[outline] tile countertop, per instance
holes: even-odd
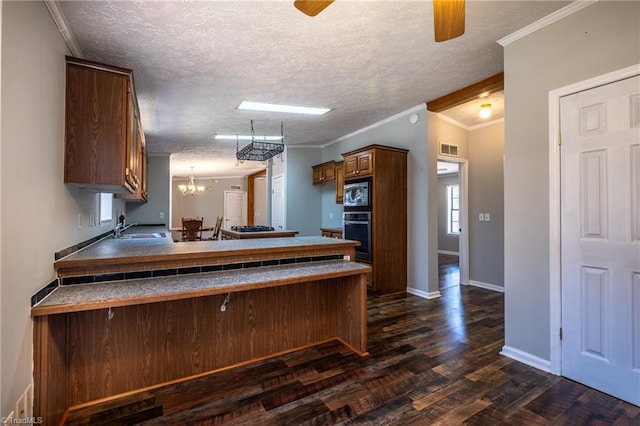
[[[327,279],[362,274],[370,272],[370,267],[359,263],[341,260],[334,260],[299,264],[282,265],[229,271],[212,272],[180,276],[162,277],[89,284],[62,286],[57,288],[41,302],[32,308],[31,315],[36,316],[110,308],[212,295],[292,284],[315,279]]]
[[[127,230],[124,235],[131,234],[165,233],[165,237],[155,238],[107,238],[61,259],[54,263],[55,267],[73,262],[106,259],[158,256],[187,256],[202,253],[226,253],[231,252],[275,250],[275,251],[287,249],[294,250],[317,246],[329,246],[333,245],[352,246],[360,245],[357,241],[334,240],[328,240],[319,236],[308,236],[288,238],[269,238],[238,240],[228,240],[180,242],[173,242],[170,233],[167,229],[156,227],[134,227]]]

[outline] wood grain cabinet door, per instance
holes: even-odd
[[[345,177],[344,168],[344,162],[339,162],[335,164],[335,171],[336,193],[336,204],[343,204],[344,192],[344,175]]]
[[[344,157],[344,164],[345,178],[349,178],[365,176],[373,174],[373,151],[366,151],[357,154],[349,155]]]
[[[371,175],[373,172],[373,152],[369,151],[361,154],[357,156],[358,176]]]
[[[312,167],[313,175],[313,184],[320,184],[333,181],[335,180],[335,161],[330,161]]]
[[[140,183],[139,140],[137,129],[140,123],[131,70],[109,66],[67,56],[66,106],[65,117],[65,146],[64,183],[96,191],[126,194],[134,192]]]
[[[125,173],[127,126],[127,82],[124,76],[99,70],[85,68],[70,64],[67,70],[66,111],[65,183],[109,185],[122,183]],[[111,159],[111,167],[103,167],[107,159]]]

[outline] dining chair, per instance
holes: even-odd
[[[185,219],[182,221],[183,227],[183,241],[195,241],[202,240],[202,227],[203,219]]]
[[[212,236],[211,236],[210,240],[219,240],[220,238],[221,224],[222,226],[223,217],[221,216],[217,216],[216,222],[214,227]]]

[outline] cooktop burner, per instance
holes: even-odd
[[[231,230],[238,232],[257,232],[274,231],[274,228],[272,227],[260,225],[255,225],[253,226],[231,226]]]

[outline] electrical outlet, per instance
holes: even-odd
[[[350,261],[350,256],[348,255],[344,255],[343,258],[343,260],[348,261]]]
[[[490,221],[490,215],[489,213],[485,213],[485,221],[488,221],[486,222]]]
[[[164,219],[165,215],[164,212],[159,212],[159,217],[160,219]]]
[[[333,212],[330,212],[329,215],[329,219],[333,219]]]
[[[479,216],[479,221],[484,221],[485,219],[485,217],[483,213],[480,213]]]

